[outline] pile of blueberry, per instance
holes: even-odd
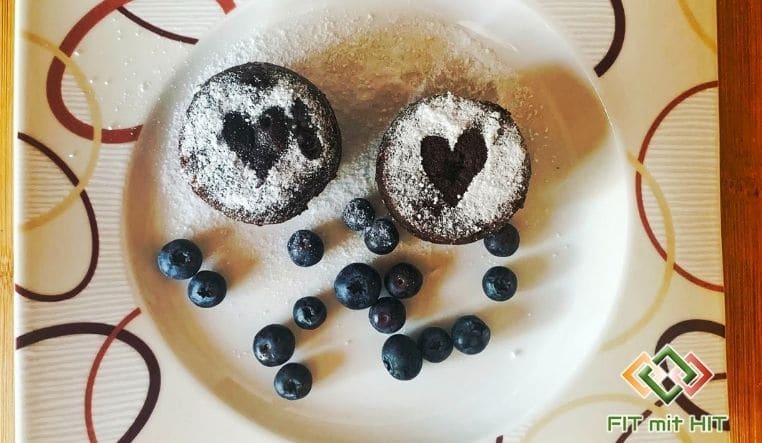
[[[495,301],[505,301],[511,298],[516,293],[517,287],[517,277],[513,271],[503,266],[496,266],[489,269],[482,278],[482,288],[487,297]],[[515,227],[509,224],[501,230],[485,237],[484,242],[485,248],[493,255],[499,257],[507,257],[513,255],[518,248],[520,240],[519,234]]]
[[[399,234],[396,227],[393,222],[387,219],[375,219],[375,212],[372,206],[367,199],[357,198],[350,201],[343,210],[342,217],[345,224],[348,228],[354,231],[362,231],[365,244],[370,251],[379,255],[385,255],[390,253],[395,249],[399,242]]]
[[[406,310],[402,300],[414,297],[423,286],[423,275],[416,267],[408,263],[396,263],[382,278],[375,269],[364,263],[352,263],[343,268],[335,278],[334,289],[337,300],[346,307],[353,310],[368,309],[369,322],[374,329],[385,334],[392,334],[383,345],[381,355],[383,365],[395,379],[409,380],[417,376],[422,368],[423,360],[438,364],[448,358],[454,348],[465,354],[477,354],[485,349],[492,335],[489,328],[481,319],[471,314],[456,319],[449,332],[441,327],[427,327],[420,334],[417,342],[404,334],[393,334],[405,326]],[[282,397],[289,400],[301,399],[311,391],[312,377],[310,370],[301,363],[287,363],[294,354],[296,343],[295,336],[288,327],[280,324],[271,324],[261,329],[254,337],[253,350],[256,359],[263,365],[269,367],[281,366],[274,379],[274,390]],[[165,245],[158,254],[157,265],[162,274],[173,279],[190,279],[187,292],[190,300],[197,306],[207,308],[219,304],[226,294],[226,281],[220,274],[212,271],[199,271],[203,260],[201,251],[192,241],[178,238]],[[376,219],[374,210],[367,200],[358,198],[350,201],[343,211],[342,218],[348,229],[362,231],[365,243],[369,250],[380,255],[391,253],[399,243],[399,234],[393,222],[387,219]],[[322,239],[311,230],[298,230],[287,241],[287,253],[294,264],[301,267],[313,266],[322,259],[325,249]],[[487,297],[495,301],[506,301],[514,295],[517,289],[517,277],[510,269],[500,266],[489,268],[482,280],[482,288]],[[327,308],[320,298],[310,296],[299,299],[293,306],[292,314],[294,322],[300,329],[313,330],[323,324],[327,316]],[[491,254],[500,257],[510,256],[517,250],[519,243],[518,230],[508,224],[504,229],[485,238],[484,245]],[[390,296],[381,296],[382,285]]]
[[[157,257],[157,267],[162,274],[170,279],[183,280],[190,279],[187,289],[187,294],[192,303],[199,307],[206,308],[216,306],[224,299],[227,289],[227,283],[223,276],[216,272],[207,270],[199,271],[203,261],[202,251],[192,241],[185,239],[175,239],[162,247]]]
[[[272,367],[283,365],[292,357],[296,345],[294,335],[288,327],[278,324],[271,324],[261,329],[255,336],[253,343],[253,351],[256,358],[263,366]],[[281,367],[276,374],[273,385],[279,396],[288,400],[295,400],[303,398],[310,392],[312,385],[312,375],[308,368],[302,364],[292,362]],[[319,307],[315,310],[308,308],[311,312],[307,316],[309,322],[314,323],[318,322],[318,317],[322,316],[317,325],[325,319],[326,313],[325,307],[319,299],[316,299]],[[297,305],[308,303],[300,299],[294,309],[294,316],[296,320]],[[321,314],[316,311],[320,310]]]
[[[271,324],[261,329],[255,336],[253,342],[253,351],[256,359],[265,366],[270,367],[280,366],[287,362],[294,354],[296,343],[294,335],[288,327],[278,324]],[[276,374],[274,381],[274,388],[278,395],[287,400],[295,400],[303,398],[310,392],[312,385],[312,375],[308,368],[300,363],[288,363],[281,367]],[[295,303],[292,313],[295,324],[300,328],[310,330],[318,328],[325,320],[327,316],[327,310],[325,305],[319,298],[310,296],[301,298]]]

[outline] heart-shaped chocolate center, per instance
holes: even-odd
[[[320,144],[306,107],[302,101],[297,99],[292,107],[292,117],[286,116],[284,110],[279,107],[273,107],[266,109],[254,122],[249,116],[236,112],[227,113],[223,118],[222,138],[231,151],[235,152],[245,166],[255,171],[258,178],[262,180],[266,179],[270,170],[277,160],[288,150],[290,136],[294,137],[301,152],[305,157],[311,160],[319,158],[322,148]]]
[[[470,128],[463,132],[459,137],[452,150],[448,140],[439,136],[425,136],[421,142],[422,167],[435,187],[442,193],[444,201],[451,206],[456,206],[467,190],[474,177],[482,170],[487,158],[487,147],[479,128]]]

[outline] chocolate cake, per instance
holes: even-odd
[[[197,90],[186,113],[186,120],[181,131],[179,146],[181,164],[189,178],[192,189],[210,205],[230,217],[243,222],[260,225],[281,223],[303,212],[312,198],[320,193],[337,172],[341,156],[340,133],[334,113],[324,94],[305,78],[286,68],[266,63],[254,62],[233,67],[211,77]]]
[[[376,181],[384,202],[391,214],[402,226],[421,239],[440,244],[462,244],[475,241],[503,227],[524,203],[531,173],[530,162],[524,139],[509,112],[496,104],[471,100],[447,93],[424,98],[404,108],[394,120],[382,138],[377,159]]]

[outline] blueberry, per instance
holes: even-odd
[[[327,315],[327,310],[325,305],[319,298],[311,296],[300,298],[294,305],[293,310],[293,319],[297,326],[301,328],[310,330],[318,328],[325,320]]]
[[[253,348],[254,354],[258,361],[265,366],[271,367],[280,365],[288,361],[294,353],[295,347],[295,338],[292,332],[285,326],[277,324],[271,324],[261,329],[255,336],[253,343]]]
[[[489,269],[482,278],[482,288],[487,297],[495,301],[505,301],[509,299],[516,293],[517,287],[517,278],[514,272],[507,268],[501,266],[497,266]]]
[[[348,308],[356,310],[368,308],[378,300],[381,289],[381,278],[376,270],[364,263],[353,263],[342,269],[337,276],[334,283],[335,294],[340,303]]]
[[[395,334],[387,339],[382,348],[382,362],[389,373],[395,378],[401,380],[408,380],[412,379],[418,375],[422,367],[422,355],[414,340],[405,335],[399,334]]]
[[[274,388],[278,395],[283,398],[289,400],[297,400],[305,397],[310,392],[312,385],[312,375],[308,368],[301,364],[297,363],[288,363],[277,371],[274,381]]]
[[[368,200],[361,198],[355,198],[348,203],[345,207],[342,214],[342,218],[346,226],[353,231],[360,231],[370,226],[373,222],[375,218],[375,211]]]
[[[492,255],[500,257],[507,257],[513,255],[518,248],[520,240],[519,234],[515,227],[509,224],[499,231],[488,235],[484,240],[484,244],[486,248]]]
[[[192,277],[188,285],[187,294],[190,300],[197,306],[207,308],[215,306],[223,300],[226,294],[227,287],[226,280],[218,273],[211,271],[201,271]]]
[[[323,256],[324,250],[324,246],[322,241],[318,235],[311,231],[307,230],[298,230],[290,238],[287,244],[288,253],[292,261],[297,265],[301,267],[309,267],[319,262]]]
[[[484,350],[488,343],[491,335],[489,327],[480,319],[473,315],[460,317],[452,326],[451,333],[454,347],[465,354],[477,354]]]
[[[398,299],[390,297],[382,297],[369,309],[369,319],[372,326],[379,332],[388,334],[393,333],[401,329],[405,322],[406,318],[406,313],[405,306]]]
[[[433,363],[438,363],[443,361],[449,357],[453,349],[453,343],[451,338],[447,331],[438,327],[428,327],[422,331],[418,341],[418,345],[424,359]]]
[[[420,271],[413,265],[406,263],[400,263],[393,266],[386,274],[384,278],[384,283],[386,288],[390,295],[394,297],[403,299],[412,297],[418,293],[423,283],[423,277]]]
[[[157,265],[160,272],[167,277],[180,280],[187,279],[196,274],[200,268],[202,263],[202,254],[200,250],[194,243],[189,240],[183,239],[176,239],[163,246],[157,257]]]
[[[366,230],[364,234],[364,241],[369,250],[380,255],[384,255],[393,251],[396,247],[399,241],[399,234],[393,222],[386,219],[379,219],[374,222]]]

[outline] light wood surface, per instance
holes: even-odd
[[[0,0],[0,211],[0,420],[0,442],[12,442],[14,438],[13,343],[13,302],[14,298],[13,283],[13,263],[12,244],[13,240],[12,209],[12,158],[13,154],[12,143],[13,80],[14,0]]]
[[[724,279],[726,297],[726,319],[727,371],[732,441],[754,443],[762,442],[762,372],[758,362],[762,354],[762,2],[755,0],[718,0],[718,17],[720,101],[721,177]]]
[[[737,442],[762,443],[762,372],[758,363],[762,350],[762,2],[745,0],[718,0],[718,24],[720,84],[721,172],[723,245],[727,320],[728,378],[732,441]],[[0,0],[0,179],[2,186],[0,193],[0,392],[0,442],[13,442],[14,425],[13,404],[13,328],[12,319],[14,295],[12,285],[12,128],[13,22],[14,0]]]

